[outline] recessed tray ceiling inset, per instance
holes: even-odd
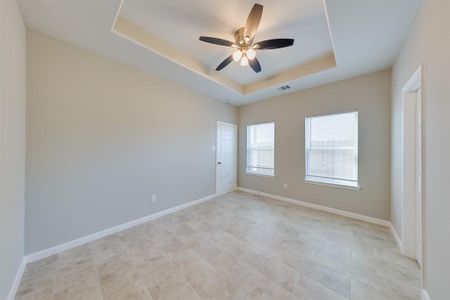
[[[212,5],[210,0],[171,0],[167,1],[153,0],[123,0],[112,28],[113,32],[131,41],[208,79],[218,83],[240,94],[245,95],[319,72],[336,67],[336,63],[331,34],[327,18],[326,8],[322,1],[314,0],[295,1],[285,0],[260,2],[265,8],[255,41],[264,40],[280,36],[295,39],[294,45],[286,49],[257,51],[257,56],[263,68],[263,72],[255,73],[248,67],[243,67],[234,62],[218,73],[214,70],[223,59],[233,53],[234,49],[202,43],[198,39],[200,35],[213,36],[233,40],[234,32],[244,25],[248,14],[254,3],[240,0],[216,1]]]

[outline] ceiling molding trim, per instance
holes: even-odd
[[[318,59],[283,72],[277,75],[271,77],[267,79],[259,81],[255,83],[244,86],[244,94],[248,94],[282,84],[307,76],[323,71],[336,67],[336,62],[334,54],[331,54],[323,58]]]
[[[325,16],[327,23],[330,39],[333,51],[333,55],[335,56],[335,62],[337,61],[336,56],[336,49],[333,34],[331,27],[331,23],[328,11],[327,0],[323,0],[322,2],[324,10]]]
[[[238,93],[243,94],[243,89],[239,84],[224,77],[219,74],[215,74],[204,65],[198,61],[146,31],[142,28],[127,20],[119,16],[115,20],[112,30],[113,33],[151,51],[200,75],[210,80],[212,80]]]

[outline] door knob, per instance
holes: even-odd
[[[219,162],[217,164],[221,165],[223,163]]]

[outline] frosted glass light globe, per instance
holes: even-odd
[[[250,48],[250,49],[247,50],[246,55],[249,60],[253,60],[256,56],[256,52],[255,50]]]
[[[233,54],[232,56],[234,61],[238,62],[241,58],[242,56],[242,52],[240,50],[236,50]]]
[[[245,56],[244,55],[241,59],[240,64],[242,66],[248,66],[249,64],[248,58]]]

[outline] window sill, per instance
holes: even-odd
[[[328,181],[322,180],[314,180],[316,179],[306,177],[305,180],[306,183],[325,186],[331,187],[348,189],[353,190],[359,190],[362,188],[358,185],[353,185],[349,184],[341,183],[343,181],[335,180],[326,180]]]
[[[271,175],[256,173],[250,172],[246,172],[246,175],[258,176],[259,177],[274,178],[275,176],[276,175]]]

